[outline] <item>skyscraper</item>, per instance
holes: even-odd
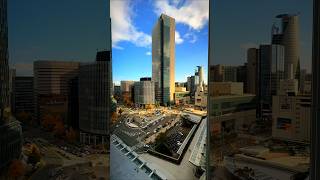
[[[152,79],[155,83],[155,87],[156,101],[163,105],[167,105],[173,103],[174,99],[175,85],[175,19],[166,15],[162,14],[158,20],[157,24],[154,26],[152,34]]]
[[[257,92],[258,86],[257,88],[258,82],[258,71],[259,55],[259,50],[255,48],[249,48],[247,52],[247,93],[254,94],[258,93]]]
[[[278,32],[279,28],[275,26],[273,26],[272,31],[272,44],[279,44],[284,46],[285,50],[284,60],[285,72],[284,76],[286,79],[289,78],[291,63],[293,66],[293,74],[296,79],[299,79],[300,68],[299,65],[300,56],[299,43],[299,18],[298,14],[288,15],[290,14],[281,14],[277,16],[276,17],[276,18],[280,18],[282,22],[281,33]]]
[[[11,160],[19,158],[21,153],[22,143],[22,130],[19,122],[14,119],[10,114],[9,91],[9,76],[8,53],[8,38],[7,15],[7,0],[0,0],[0,169],[6,166]]]
[[[8,54],[8,36],[7,15],[7,0],[0,0],[0,51],[0,110],[1,108],[0,117],[2,122],[4,108],[8,108],[9,106],[9,75]]]
[[[111,103],[111,86],[112,84],[110,75],[111,69],[111,65],[110,52],[105,51],[97,52],[96,62],[85,64],[80,65],[79,72],[79,117],[80,139],[81,142],[87,144],[107,144],[109,137],[109,130]]]
[[[284,47],[281,45],[260,45],[260,61],[259,66],[260,64],[259,71],[260,71],[259,76],[260,76],[259,80],[259,91],[260,101],[267,109],[271,109],[272,101],[272,96],[277,94],[277,92],[279,88],[280,80],[285,78],[284,77]]]

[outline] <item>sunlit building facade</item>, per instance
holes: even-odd
[[[152,36],[152,79],[155,83],[155,87],[156,101],[163,105],[167,105],[172,104],[174,100],[175,84],[175,19],[164,14],[162,14],[153,29]]]

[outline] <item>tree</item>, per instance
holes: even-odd
[[[53,130],[53,133],[57,136],[62,136],[65,132],[64,124],[63,124],[62,120],[60,120],[56,122],[55,123]]]
[[[25,164],[22,161],[18,160],[13,160],[10,164],[8,171],[8,175],[10,178],[17,179],[20,177],[24,176],[26,172],[26,168]]]
[[[123,112],[123,111],[120,107],[119,112],[120,116]]]
[[[16,114],[17,121],[18,120],[23,123],[29,124],[33,122],[30,121],[32,121],[32,117],[31,113],[23,111]]]
[[[31,153],[27,154],[28,158],[28,163],[30,163],[34,165],[39,162],[41,158],[41,154],[39,149],[36,144],[31,144],[30,147],[30,152]]]
[[[77,138],[77,133],[72,127],[70,128],[66,131],[66,139],[70,142],[75,142]]]
[[[111,119],[113,124],[114,123],[118,120],[118,115],[115,111],[114,113],[113,111]]]

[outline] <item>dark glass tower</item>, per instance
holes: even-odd
[[[0,169],[7,166],[13,159],[17,159],[20,157],[22,145],[22,132],[21,128],[20,123],[13,118],[10,114],[9,107],[9,76],[8,53],[8,38],[7,15],[7,0],[0,0],[0,110],[1,108],[0,121]]]
[[[0,100],[1,115],[0,117],[2,122],[3,120],[3,116],[4,108],[8,107],[9,105],[9,97],[8,92],[9,90],[8,86],[9,78],[8,80],[9,75],[8,56],[8,37],[7,16],[7,0],[0,0]]]

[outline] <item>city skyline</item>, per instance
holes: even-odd
[[[82,0],[78,1],[74,0],[61,2],[45,2],[38,0],[34,0],[26,2],[12,0],[8,1],[9,49],[9,61],[11,67],[16,68],[18,76],[31,76],[33,73],[33,62],[37,60],[49,60],[91,62],[95,62],[95,52],[106,49],[107,34],[106,30],[107,20],[106,0],[94,2],[91,2]]]
[[[120,80],[133,80],[137,81],[142,77],[151,77],[152,73],[151,38],[152,30],[161,13],[168,15],[176,20],[175,46],[175,82],[187,82],[187,76],[194,74],[197,65],[201,65],[206,68],[203,70],[207,73],[207,64],[208,60],[207,56],[208,48],[208,1],[207,0],[195,1],[180,1],[176,4],[171,1],[117,1],[111,0],[112,35],[113,37],[113,66],[114,80],[115,84],[120,84]],[[121,9],[121,11],[113,11],[113,9]]]
[[[228,2],[224,2],[220,1],[214,2],[214,7],[213,14],[215,15],[213,23],[213,29],[215,33],[213,35],[214,42],[213,43],[214,48],[213,49],[214,54],[213,64],[236,65],[240,65],[246,62],[246,53],[248,48],[257,48],[262,44],[271,44],[271,30],[274,23],[276,23],[279,27],[281,24],[281,20],[276,18],[277,15],[282,14],[299,14],[300,56],[301,69],[306,69],[311,73],[311,67],[312,35],[311,31],[312,25],[312,5],[312,1],[308,2],[308,3],[296,0],[292,1],[284,0],[280,2],[233,2],[235,6],[228,6]],[[255,13],[259,14],[259,16],[251,16]],[[229,11],[234,13],[225,13]],[[241,6],[241,10],[237,9]],[[221,34],[229,34],[227,36]],[[238,31],[235,31],[235,26]],[[212,65],[212,59],[210,63]]]

